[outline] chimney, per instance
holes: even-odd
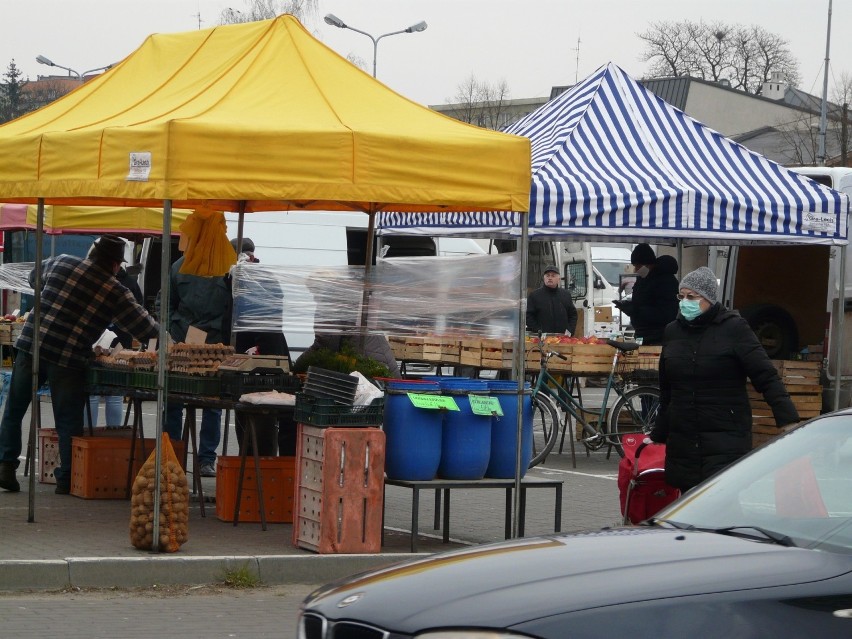
[[[787,84],[780,71],[772,71],[770,77],[769,81],[763,83],[761,92],[761,96],[773,100],[782,100],[785,96],[787,88]]]

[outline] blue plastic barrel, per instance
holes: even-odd
[[[439,476],[446,479],[474,480],[483,478],[489,462],[491,445],[491,415],[477,415],[472,412],[468,396],[472,394],[488,395],[488,382],[484,380],[460,379],[439,381],[442,394],[452,396],[459,407],[460,411],[448,411],[444,414],[441,459],[438,471]]]
[[[504,416],[493,416],[492,423],[490,460],[485,476],[491,478],[513,478],[515,474],[517,443],[518,382],[514,381],[488,381],[489,393],[498,398]],[[521,478],[525,475],[532,456],[533,430],[533,415],[530,384],[526,382],[524,388],[522,407],[521,456]]]
[[[440,463],[442,443],[442,410],[416,408],[407,395],[409,392],[421,394],[440,394],[438,383],[429,382],[387,381],[384,414],[384,428],[386,439],[385,470],[388,478],[403,480],[430,480],[435,478]]]

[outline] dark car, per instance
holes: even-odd
[[[607,637],[662,638],[852,637],[852,409],[814,419],[767,444],[696,488],[640,526],[519,539],[446,553],[355,576],[319,588],[305,600],[299,623],[299,639],[503,639],[525,637],[576,639]]]

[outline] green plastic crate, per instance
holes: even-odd
[[[318,398],[302,393],[296,393],[295,421],[299,423],[322,427],[356,427],[381,426],[383,422],[384,398],[377,398],[368,406],[350,406],[339,404],[330,399]]]
[[[127,387],[130,382],[130,371],[126,370],[97,367],[89,367],[87,371],[87,384],[90,388],[108,386],[114,386]]]
[[[168,392],[172,393],[210,397],[221,397],[221,378],[217,376],[198,376],[169,373],[167,382]]]

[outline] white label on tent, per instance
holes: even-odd
[[[128,181],[148,181],[150,173],[152,160],[150,152],[131,152],[129,160],[129,172],[127,178]]]
[[[805,213],[802,219],[802,229],[820,232],[833,233],[836,226],[836,219],[834,215],[829,214],[809,213]]]

